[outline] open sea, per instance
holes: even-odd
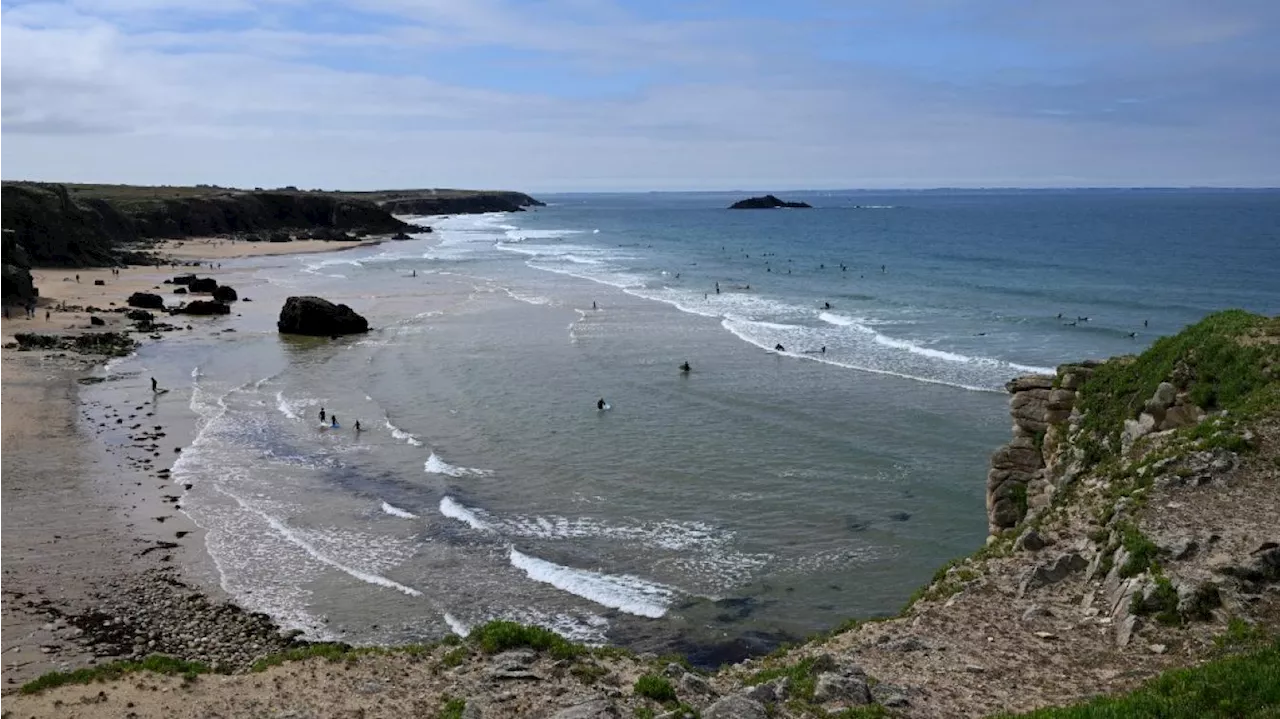
[[[988,455],[1010,435],[1004,381],[1070,361],[1133,353],[1213,311],[1233,307],[1280,314],[1280,191],[1129,191],[849,192],[787,193],[813,210],[727,211],[744,193],[551,195],[537,211],[424,219],[437,230],[410,240],[334,253],[239,260],[226,282],[251,299],[226,318],[191,318],[196,331],[151,344],[108,370],[130,380],[84,388],[108,393],[158,377],[167,409],[194,417],[191,441],[173,466],[173,482],[190,485],[182,507],[205,531],[214,580],[243,605],[320,638],[359,643],[429,641],[497,617],[542,624],[578,640],[689,654],[703,665],[766,650],[852,618],[892,614],[947,559],[973,551],[985,541],[984,486]],[[281,337],[274,326],[284,298],[305,293],[347,303],[370,319],[373,332],[335,340]],[[320,426],[320,408],[339,417],[340,430]]]

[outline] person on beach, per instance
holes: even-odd
[[[604,410],[606,406],[605,398],[600,398],[597,403],[597,410]]]
[[[325,407],[321,407],[319,413],[319,418],[322,424],[326,421],[326,412],[324,408]]]
[[[158,384],[157,380],[153,377],[150,378],[152,392],[155,393],[158,391]]]

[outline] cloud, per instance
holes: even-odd
[[[784,18],[747,4],[683,6],[681,14],[596,0],[556,0],[535,4],[484,0],[359,0],[349,5],[281,0],[243,0],[212,6],[187,0],[74,0],[68,3],[6,4],[3,14],[3,170],[6,178],[360,187],[431,185],[511,186],[529,190],[861,186],[1170,184],[1280,185],[1280,170],[1266,158],[1280,156],[1280,53],[1266,40],[1280,24],[1272,5],[1244,0],[1222,9],[1182,0],[1115,5],[1089,0],[1063,5],[939,0],[847,6],[817,2],[790,6]]]

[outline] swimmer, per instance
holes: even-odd
[[[684,373],[689,373],[691,370],[691,365],[686,361],[680,365],[679,369]]]
[[[319,409],[319,418],[321,423],[324,423],[326,420],[326,412],[323,406]]]
[[[597,403],[597,410],[604,410],[606,406],[606,402],[604,398],[600,398]]]
[[[336,415],[331,415],[331,425],[330,423],[331,428],[338,428],[338,421]]]
[[[362,430],[361,425],[359,420],[356,420],[354,424],[354,429],[356,433],[360,433]]]
[[[774,349],[777,351],[781,352],[785,352],[785,348],[781,343],[777,343],[779,344],[776,344]]]

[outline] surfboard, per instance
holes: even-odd
[[[167,389],[155,389],[157,390],[153,390],[153,394],[157,395],[161,395],[169,392],[171,390]]]
[[[611,405],[607,403],[602,407],[597,407],[598,411],[607,411],[612,409]]]

